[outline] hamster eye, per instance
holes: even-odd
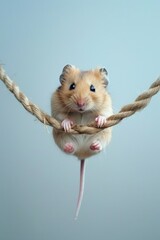
[[[69,90],[71,90],[75,89],[76,86],[75,83],[72,83],[69,88]]]
[[[90,87],[90,91],[95,92],[95,88],[92,84]]]

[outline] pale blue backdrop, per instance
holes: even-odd
[[[78,221],[74,222],[74,216],[78,191],[79,179],[79,164],[77,160],[62,153],[55,145],[52,139],[51,128],[47,128],[25,110],[5,87],[0,81],[0,240],[73,240],[107,240],[160,240],[160,110],[160,94],[156,95],[146,109],[125,120],[120,124],[114,127],[112,141],[105,152],[88,160],[86,174],[86,184],[84,198]],[[50,98],[52,93],[59,85],[59,76],[64,65],[68,63],[73,64],[84,70],[99,66],[106,67],[109,73],[110,80],[109,91],[112,97],[115,112],[119,111],[122,106],[133,101],[140,93],[147,89],[150,85],[160,74],[160,1],[156,0],[128,1],[83,0],[79,1],[71,0],[66,1],[52,0],[27,0],[0,0],[0,60],[9,75],[19,86],[29,99],[40,106],[45,112],[50,113]]]

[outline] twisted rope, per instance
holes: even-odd
[[[99,132],[102,129],[110,127],[117,124],[123,119],[128,117],[132,115],[136,112],[146,107],[150,101],[152,97],[160,91],[160,76],[150,87],[147,91],[144,92],[136,98],[134,102],[123,107],[121,109],[118,113],[113,115],[108,118],[106,123],[103,127],[99,128],[96,127],[95,123],[92,123],[85,126],[83,125],[76,125],[71,129],[71,133],[77,134],[80,133],[80,134],[84,133],[91,134]],[[58,130],[63,131],[63,130],[60,123],[49,115],[43,112],[38,106],[34,104],[21,92],[19,88],[7,75],[2,67],[0,65],[0,78],[6,86],[14,95],[27,111],[34,115],[38,120],[44,124],[51,126],[57,129]]]

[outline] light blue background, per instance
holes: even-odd
[[[55,145],[52,139],[51,128],[46,129],[43,125],[27,112],[5,87],[0,81],[0,240],[61,240],[65,239],[84,240],[90,239],[95,240],[160,240],[160,129],[160,94],[156,95],[146,109],[125,120],[114,128],[112,141],[105,152],[87,161],[85,194],[79,218],[75,223],[74,216],[78,192],[79,178],[79,164],[77,160],[62,153]],[[114,112],[118,112],[122,106],[133,101],[140,93],[147,89],[150,85],[160,74],[160,2],[155,0],[145,1],[109,1],[101,0],[97,1],[85,0],[78,1],[70,0],[66,1],[50,0],[44,1],[0,0],[0,60],[10,77],[15,81],[30,100],[42,108],[45,112],[50,113],[50,98],[52,93],[59,85],[59,76],[64,65],[68,63],[73,64],[81,69],[85,70],[99,66],[106,67],[109,73],[110,79],[109,91],[113,100]]]

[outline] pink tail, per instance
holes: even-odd
[[[84,190],[85,174],[85,159],[84,159],[79,162],[81,162],[80,165],[80,182],[79,193],[78,198],[76,211],[75,220],[79,217],[78,216],[80,209],[83,197]]]

